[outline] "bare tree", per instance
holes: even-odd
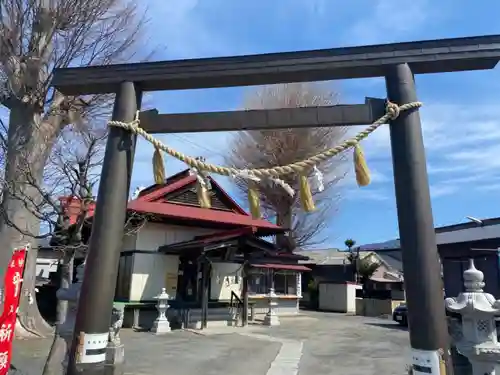
[[[318,166],[324,177],[324,189],[319,189],[317,185],[312,191],[317,209],[314,213],[303,213],[295,193],[293,197],[282,188],[272,185],[260,184],[259,188],[263,212],[269,218],[276,218],[277,224],[291,229],[290,234],[277,237],[278,245],[292,250],[297,247],[303,248],[321,243],[327,238],[323,235],[330,219],[335,212],[340,198],[340,182],[345,175],[344,163],[347,158],[340,156]],[[228,163],[238,168],[265,168],[288,164],[305,159],[337,144],[344,138],[347,130],[343,127],[315,128],[248,131],[237,133],[232,140],[233,146],[228,158]],[[337,105],[337,94],[320,84],[310,83],[294,83],[282,85],[268,86],[252,94],[245,102],[245,109],[268,109]],[[297,176],[292,175],[282,177],[294,190],[298,190]],[[247,184],[236,181],[241,192],[247,192]]]
[[[9,109],[9,119],[3,139],[6,147],[1,157],[4,164],[2,198],[0,205],[0,242],[3,246],[0,256],[0,283],[3,283],[3,273],[11,254],[11,250],[39,238],[40,223],[48,219],[46,192],[40,188],[44,186],[44,169],[53,149],[66,126],[73,124],[74,128],[83,128],[101,123],[102,116],[108,112],[110,96],[92,96],[81,98],[66,96],[49,88],[54,68],[78,66],[103,65],[133,60],[141,42],[141,32],[144,19],[138,12],[136,5],[131,0],[1,0],[0,5],[0,104]],[[25,286],[27,292],[22,295],[20,313],[20,323],[26,328],[36,331],[36,327],[43,324],[38,312],[29,301],[33,301],[36,258],[38,254],[34,245],[33,250],[28,253]]]
[[[86,222],[88,207],[93,200],[92,193],[93,187],[97,183],[102,159],[103,143],[105,134],[102,129],[90,130],[83,132],[70,125],[63,130],[50,155],[41,182],[35,177],[30,165],[26,165],[17,172],[23,175],[23,185],[21,189],[18,184],[9,184],[0,178],[1,186],[8,186],[8,192],[10,199],[15,200],[31,215],[37,218],[42,229],[39,233],[35,234],[11,220],[6,214],[3,218],[4,223],[26,237],[34,239],[51,238],[51,244],[55,253],[61,261],[59,265],[62,276],[62,284],[67,286],[71,281],[72,264],[75,251],[84,246],[82,242],[82,232]],[[22,335],[27,333],[37,336],[42,335],[50,329],[40,317],[36,300],[33,292],[29,291],[29,298],[21,300],[18,316]],[[25,267],[24,283],[35,285],[36,281],[36,260]],[[71,201],[77,204],[75,219],[70,222],[65,206],[66,201]],[[58,306],[58,321],[62,321],[66,314],[65,306]],[[27,188],[37,192],[37,198],[26,194]],[[7,143],[0,143],[0,150],[6,150]]]

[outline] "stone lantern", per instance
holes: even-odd
[[[267,326],[279,326],[280,322],[275,310],[278,304],[276,301],[276,296],[274,288],[270,288],[268,296],[268,311],[265,316],[263,324]]]
[[[500,345],[497,339],[497,333],[495,321],[495,316],[500,315],[500,301],[496,301],[494,297],[490,294],[483,292],[484,282],[484,274],[476,268],[473,259],[470,259],[469,268],[463,273],[465,291],[455,298],[446,298],[445,304],[448,311],[460,314],[462,319],[461,330],[461,334],[456,336],[455,343],[457,349],[463,356],[467,357],[472,367],[474,375],[495,375],[495,365],[500,362]]]
[[[170,297],[166,292],[166,288],[162,288],[161,293],[153,298],[157,299],[157,303],[156,307],[158,312],[158,317],[154,322],[153,326],[151,330],[154,334],[162,334],[170,332],[171,328],[168,320],[166,314],[166,312],[169,307],[168,301]]]

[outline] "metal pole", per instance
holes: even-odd
[[[390,123],[390,132],[400,239],[403,258],[403,266],[408,313],[410,341],[414,357],[433,360],[437,356],[440,360],[445,362],[448,375],[453,373],[449,352],[449,341],[436,240],[433,221],[425,154],[420,118],[418,110],[401,112],[399,117]],[[417,101],[414,79],[411,69],[406,63],[388,67],[386,77],[386,85],[389,100],[397,104],[402,104]]]
[[[105,155],[103,163],[95,213],[93,220],[92,231],[86,262],[84,281],[81,289],[71,349],[69,355],[67,374],[102,374],[106,371],[104,364],[119,261],[126,217],[126,211],[136,138],[133,134],[121,128],[111,127],[109,131]],[[141,93],[132,82],[123,82],[116,93],[112,119],[118,121],[130,122],[135,118],[136,112],[140,107]]]
[[[202,318],[202,322],[201,329],[207,328],[208,322],[208,310],[209,288],[209,266],[208,259],[203,258],[202,263],[202,270],[201,288],[201,298]]]
[[[356,254],[355,275],[355,280],[354,280],[356,284],[359,284],[359,270],[360,254],[360,250],[359,245],[358,248],[356,250]]]
[[[246,327],[248,324],[248,315],[249,301],[248,297],[249,275],[250,269],[249,262],[249,258],[247,253],[245,253],[243,266],[242,273],[242,302],[242,326]]]

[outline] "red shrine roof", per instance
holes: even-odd
[[[169,219],[200,222],[200,224],[215,224],[227,228],[254,227],[259,235],[280,233],[286,230],[264,219],[254,219],[226,193],[215,180],[209,177],[212,187],[212,209],[200,208],[196,198],[195,186],[196,182],[196,176],[190,174],[188,169],[167,179],[165,184],[152,186],[143,190],[136,199],[129,202],[128,208],[139,213],[146,213],[159,215],[164,218]]]
[[[75,197],[71,197],[60,197],[59,200],[62,208],[64,206],[65,212],[69,218],[70,224],[75,224],[78,216],[81,212],[82,208],[79,198]],[[94,214],[95,207],[95,203],[90,203],[87,208],[88,212],[87,214],[87,218],[91,218]]]
[[[262,252],[259,256],[250,260],[250,266],[258,268],[268,268],[282,270],[311,271],[311,269],[305,266],[296,263],[300,260],[308,260],[309,257],[293,253],[283,251],[279,251],[275,244],[253,236],[257,230],[251,227],[241,227],[241,228],[223,231],[206,235],[196,236],[193,239],[173,244],[160,246],[157,250],[167,254],[180,254],[187,250],[203,248],[208,251],[207,246],[215,246],[212,250],[229,246],[231,243],[226,243],[243,237],[245,241],[243,248],[247,249],[252,248]]]
[[[183,225],[214,227],[225,229],[235,229],[243,227],[254,228],[257,235],[270,235],[282,232],[286,230],[264,219],[254,219],[226,193],[215,180],[209,177],[212,187],[211,192],[212,208],[208,209],[199,207],[196,196],[195,186],[196,182],[196,176],[190,174],[188,169],[168,178],[164,184],[155,184],[141,191],[138,197],[128,202],[128,210],[139,213],[155,215],[155,218]],[[76,222],[76,217],[80,211],[80,204],[77,198],[66,197],[59,199],[67,205],[71,223]],[[94,205],[90,205],[88,217],[92,217],[94,213]]]
[[[181,242],[169,245],[160,246],[159,250],[172,249],[184,248],[201,247],[213,244],[221,241],[225,241],[235,239],[247,235],[252,235],[257,231],[253,228],[249,227],[241,227],[241,228],[224,231],[200,236],[195,236],[194,239]]]

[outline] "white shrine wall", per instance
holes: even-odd
[[[210,284],[210,300],[229,301],[231,297],[231,292],[234,292],[240,299],[242,295],[242,288],[243,284],[242,279],[242,264],[232,263],[212,262],[212,268]]]
[[[132,257],[132,270],[129,279],[129,286],[128,300],[136,302],[143,301],[151,301],[160,292],[161,288],[166,288],[168,294],[175,298],[177,290],[177,284],[179,261],[178,255],[168,255],[158,252],[159,246],[169,245],[186,241],[193,240],[195,236],[212,234],[220,231],[203,228],[188,227],[155,223],[147,223],[136,233],[125,235],[123,245],[122,252],[133,252]]]

